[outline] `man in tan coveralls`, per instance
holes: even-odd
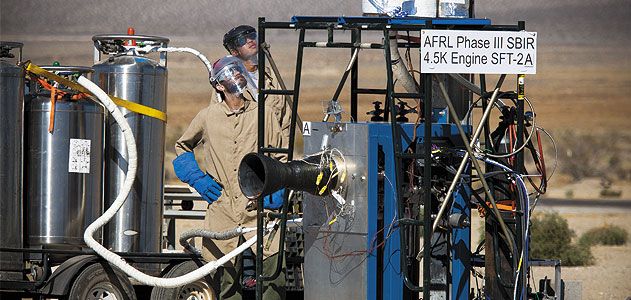
[[[246,227],[256,227],[256,211],[245,211],[248,200],[241,192],[238,181],[238,167],[242,158],[248,153],[257,151],[258,117],[258,104],[247,87],[249,77],[241,61],[234,57],[228,56],[221,59],[214,64],[211,76],[217,91],[222,96],[223,102],[213,101],[209,106],[198,113],[182,136],[176,143],[176,152],[178,156],[174,161],[177,177],[192,186],[210,203],[205,218],[205,226],[207,230],[218,232],[229,230],[239,226]],[[219,281],[219,299],[238,299],[242,297],[241,284],[239,280],[241,274],[240,257],[234,262],[230,262],[217,270],[214,281]],[[266,99],[265,132],[265,147],[286,147],[288,134],[282,130],[280,121],[271,104],[280,99]],[[234,238],[226,241],[210,240],[204,239],[202,256],[207,260],[216,260],[237,247],[243,239]],[[275,281],[265,283],[264,299],[285,299],[285,277],[282,273]],[[265,251],[264,274],[272,274],[278,259],[278,240],[272,242],[264,241]],[[279,208],[283,197],[276,194],[266,198],[266,208]],[[193,154],[193,149],[198,149],[198,159],[203,157],[202,169],[198,168]],[[245,240],[253,237],[256,232],[244,235]],[[192,171],[196,168],[206,171]]]
[[[258,86],[258,54],[259,48],[256,29],[248,25],[240,25],[229,30],[223,37],[223,44],[227,51],[233,56],[241,59],[251,79],[250,88],[255,101],[257,101],[259,87]],[[291,108],[286,102],[284,97],[270,97],[267,101],[274,110],[277,117],[280,121],[281,128],[288,133],[290,124],[290,118]],[[264,73],[265,75],[266,89],[275,89],[274,80],[268,67],[266,68]]]
[[[259,51],[258,36],[255,28],[249,25],[240,25],[231,29],[223,35],[223,45],[230,55],[241,59],[252,81],[248,83],[250,90],[256,102],[258,96],[259,72],[258,55]],[[274,110],[275,115],[280,121],[280,126],[283,132],[289,133],[291,107],[284,99],[284,97],[270,97],[267,102]],[[243,253],[243,283],[244,287],[254,287],[256,283],[255,276],[255,256],[251,251],[247,250]],[[265,87],[268,89],[275,89],[274,80],[268,67],[264,71]]]

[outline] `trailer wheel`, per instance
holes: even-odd
[[[119,271],[113,269],[109,264],[103,262],[89,265],[76,278],[73,283],[68,296],[68,300],[136,300],[134,289],[128,278]]]
[[[151,300],[169,300],[173,299],[192,300],[213,300],[217,299],[215,292],[211,285],[212,280],[210,276],[206,276],[203,278],[184,286],[175,288],[166,288],[154,287],[151,294]],[[180,276],[198,269],[202,265],[192,261],[186,261],[175,266],[162,277],[167,278],[172,278]]]

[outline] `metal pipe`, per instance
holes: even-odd
[[[358,78],[359,74],[358,69],[357,59],[352,66],[351,72],[350,105],[351,122],[358,122],[357,112],[358,96],[357,92],[358,84]],[[361,42],[361,31],[357,29],[353,29],[351,32],[351,42],[355,45]],[[351,52],[355,49],[352,49],[351,51]]]
[[[469,90],[474,93],[481,96],[482,94],[481,88],[477,86],[470,81],[465,78],[461,75],[456,73],[449,73],[448,75]]]
[[[264,234],[263,229],[263,197],[259,197],[257,200],[257,231],[255,275],[258,283],[256,286],[256,299],[262,299],[263,293],[263,238]],[[257,148],[259,149],[265,146],[264,140],[265,128],[264,118],[265,112],[265,95],[259,92],[258,97],[259,108],[258,106],[258,139]],[[265,17],[259,17],[258,22],[258,44],[261,45],[265,42],[265,32],[264,27],[265,21]],[[264,52],[258,51],[259,73],[264,72],[265,60],[265,56]],[[264,74],[259,74],[258,86],[261,90],[265,89],[265,78]]]
[[[512,239],[510,237],[508,230],[498,209],[494,198],[490,191],[490,188],[484,176],[478,161],[475,158],[472,148],[481,133],[485,123],[493,107],[493,104],[497,98],[499,88],[495,89],[488,105],[470,143],[467,143],[467,138],[458,116],[456,114],[455,109],[447,92],[443,83],[439,81],[439,86],[449,108],[451,116],[465,145],[467,153],[466,152],[446,195],[445,202],[441,207],[432,227],[432,231],[435,231],[441,218],[445,211],[450,198],[457,183],[463,171],[468,159],[472,158],[473,165],[480,177],[485,193],[491,202],[494,213],[498,216],[498,221],[507,241],[509,245],[510,249],[515,249]]]
[[[329,102],[338,102],[339,95],[340,95],[344,85],[352,68],[352,67],[355,63],[356,59],[358,55],[359,49],[355,49],[347,66],[340,81],[332,98]],[[323,119],[323,122],[327,122],[331,114],[328,111]]]

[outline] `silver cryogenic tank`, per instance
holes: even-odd
[[[133,187],[123,206],[106,227],[105,246],[115,251],[124,252],[140,252],[157,253],[161,252],[162,225],[162,210],[165,132],[165,123],[161,120],[121,108],[132,130],[137,145],[138,157],[138,170]],[[164,112],[166,111],[167,80],[166,54],[162,54],[160,62],[151,59],[135,51],[128,52],[121,46],[123,42],[133,41],[139,44],[154,43],[165,48],[169,40],[162,37],[122,35],[99,35],[93,37],[95,48],[95,60],[93,81],[109,94],[133,102]],[[106,134],[105,199],[107,208],[115,199],[123,183],[127,169],[127,150],[123,135],[119,127],[113,120],[108,120]],[[101,61],[101,53],[109,56]],[[142,266],[146,270],[157,267]]]
[[[22,158],[24,79],[24,69],[16,65],[15,55],[10,52],[14,49],[20,50],[16,60],[21,62],[21,50],[23,45],[20,43],[0,41],[0,190],[2,194],[0,198],[0,247],[23,248],[22,201]],[[22,279],[23,262],[21,253],[1,253],[0,258],[0,279]]]
[[[102,188],[104,108],[86,97],[62,86],[57,86],[55,101],[51,101],[51,82],[43,84],[33,78],[30,84],[30,93],[26,96],[25,111],[25,174],[24,178],[28,243],[30,248],[77,248],[84,247],[83,234],[86,227],[102,214]],[[42,68],[67,78],[90,74],[93,70],[87,67],[65,66],[46,66]]]

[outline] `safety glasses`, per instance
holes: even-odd
[[[236,48],[241,47],[246,44],[249,40],[257,41],[257,33],[255,32],[251,32],[243,35],[241,35],[235,38],[234,42],[233,42]]]

